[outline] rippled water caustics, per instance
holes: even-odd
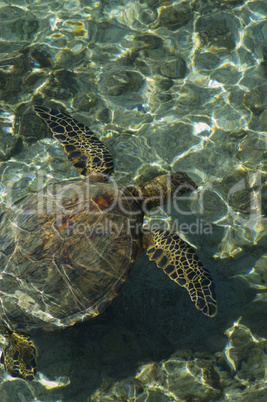
[[[187,294],[142,255],[120,295],[103,314],[95,319],[58,332],[39,332],[33,335],[38,351],[38,377],[30,383],[7,376],[1,364],[0,400],[9,401],[47,400],[52,401],[183,401],[266,400],[267,396],[264,380],[266,371],[266,292],[267,270],[266,238],[267,230],[266,144],[267,121],[267,1],[222,0],[206,1],[137,0],[133,1],[45,0],[15,0],[0,2],[0,209],[1,213],[16,200],[52,182],[80,176],[67,159],[63,149],[33,110],[34,103],[61,109],[89,126],[111,151],[115,162],[115,178],[121,184],[138,184],[168,171],[184,171],[198,186],[198,191],[176,208],[166,211],[159,209],[144,220],[148,227],[157,222],[184,233],[184,237],[198,248],[198,254],[215,279],[219,313],[211,320],[196,311]]]

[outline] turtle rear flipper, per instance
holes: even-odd
[[[6,335],[7,343],[3,348],[2,360],[5,366],[7,373],[13,377],[18,377],[29,381],[33,380],[36,374],[37,364],[37,354],[36,349],[29,335],[8,331]]]
[[[192,300],[195,304],[196,308],[200,310],[206,315],[213,318],[217,312],[217,307],[215,291],[215,286],[210,273],[203,265],[192,247],[182,240],[179,236],[168,231],[155,230],[150,232],[145,232],[143,239],[144,245],[147,249],[147,255],[151,261],[155,261],[158,267],[162,269],[171,279],[181,286],[187,289]]]
[[[108,149],[94,134],[88,127],[69,116],[57,110],[41,106],[34,106],[34,109],[37,115],[43,119],[52,131],[53,135],[64,147],[69,159],[80,174],[85,175],[92,173],[96,174],[99,173],[103,175],[111,175],[114,169],[113,159]]]

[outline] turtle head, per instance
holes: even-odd
[[[165,204],[173,199],[173,197],[179,197],[185,194],[193,191],[197,189],[196,185],[185,173],[181,172],[175,172],[175,173],[160,175],[149,181],[148,181],[141,185],[135,186],[128,186],[127,191],[140,202],[144,202],[146,207],[145,209],[149,210],[160,205]]]

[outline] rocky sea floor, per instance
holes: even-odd
[[[266,251],[267,219],[266,152],[267,140],[267,1],[221,0],[166,1],[162,0],[117,1],[59,0],[14,0],[0,2],[0,209],[1,213],[17,199],[52,182],[79,176],[67,160],[63,150],[33,111],[33,104],[40,104],[59,108],[89,126],[111,150],[116,166],[114,177],[120,184],[139,183],[162,172],[185,171],[199,186],[196,194],[182,204],[182,215],[174,208],[169,211],[160,210],[146,219],[146,224],[161,221],[171,227],[174,221],[177,231],[184,222],[188,229],[183,236],[197,247],[199,256],[214,278],[218,302],[218,315],[211,319],[197,311],[184,290],[173,283],[142,254],[122,292],[103,314],[92,320],[58,332],[45,333],[41,331],[33,335],[38,349],[38,377],[32,382],[11,378],[0,365],[0,401],[77,401],[98,402],[115,401],[161,402],[176,401],[267,401],[266,372],[267,326],[266,307],[267,255]]]

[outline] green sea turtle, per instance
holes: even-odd
[[[186,174],[180,172],[159,176],[143,185],[120,188],[109,178],[113,171],[113,159],[108,149],[87,127],[61,112],[42,106],[34,106],[35,112],[45,121],[52,131],[54,136],[65,148],[69,159],[80,173],[88,177],[81,179],[75,179],[52,184],[36,193],[24,197],[16,202],[0,216],[0,261],[1,266],[0,287],[0,308],[1,326],[6,329],[7,343],[3,350],[2,360],[9,374],[29,380],[33,379],[36,373],[37,353],[29,334],[35,329],[52,330],[58,328],[63,328],[96,316],[101,313],[120,292],[132,269],[135,262],[142,251],[146,250],[148,257],[174,281],[179,285],[186,288],[196,308],[212,318],[217,312],[214,283],[209,272],[200,261],[193,248],[181,239],[177,234],[161,230],[148,231],[142,228],[144,212],[166,200],[169,196],[176,197],[188,191],[193,191],[197,187]]]

